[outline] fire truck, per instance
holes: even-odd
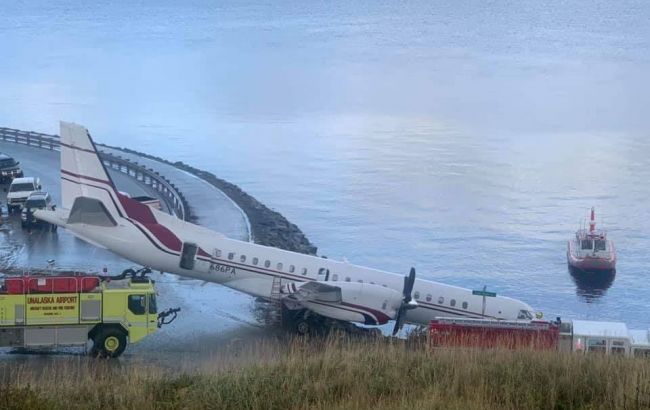
[[[522,348],[553,349],[557,348],[560,338],[560,322],[534,320],[530,321],[511,321],[456,318],[438,318],[430,321],[429,330],[430,343],[432,347],[452,346],[490,348],[504,348],[513,349]]]
[[[174,320],[179,309],[170,309],[158,314],[154,282],[145,275],[150,271],[144,268],[138,271],[127,270],[120,275],[111,277],[94,275],[29,275],[5,277],[0,281],[0,346],[32,349],[65,346],[88,346],[88,342],[92,341],[91,355],[114,358],[123,353],[128,343],[135,343],[154,332],[161,326]]]
[[[578,320],[562,321],[558,318],[554,321],[533,320],[529,321],[519,320],[515,321],[457,318],[436,318],[429,323],[429,343],[432,348],[453,347],[503,348],[511,349],[526,348],[556,350],[562,352],[567,352],[644,357],[650,357],[650,329],[629,329],[625,323],[619,322]]]

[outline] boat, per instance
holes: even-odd
[[[607,232],[603,230],[596,230],[595,211],[592,206],[588,230],[586,229],[580,229],[576,232],[575,237],[568,242],[567,257],[568,265],[572,268],[587,272],[600,271],[615,271],[616,262],[617,260],[615,247],[613,242],[607,238]]]

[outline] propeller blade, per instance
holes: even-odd
[[[416,276],[415,268],[412,267],[409,273],[409,275],[404,278],[404,283],[403,294],[405,303],[411,302],[412,298],[412,293],[415,281],[415,274]]]
[[[399,308],[395,321],[395,325],[392,334],[394,336],[399,332],[404,323],[405,316],[404,313],[405,310],[403,305]]]
[[[409,273],[409,275],[404,277],[403,298],[402,302],[398,310],[397,314],[395,318],[395,325],[393,331],[393,337],[397,334],[403,325],[406,319],[406,311],[415,307],[409,303],[412,301],[412,292],[414,287],[415,279],[416,275],[415,268],[412,267]]]

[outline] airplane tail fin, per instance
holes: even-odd
[[[119,207],[119,196],[114,184],[99,157],[95,145],[86,128],[76,124],[62,121],[60,124],[62,209],[73,210],[83,205],[83,209],[102,208],[103,213],[108,214],[113,220],[120,215]],[[80,202],[77,198],[85,198]]]

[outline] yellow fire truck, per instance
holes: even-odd
[[[109,277],[82,275],[36,275],[5,277],[0,288],[0,347],[49,348],[61,346],[86,346],[92,341],[91,354],[102,357],[117,357],[123,353],[128,343],[134,343],[153,333],[163,324],[171,323],[180,309],[171,309],[158,315],[154,282],[144,275],[149,272],[146,268],[136,272],[129,269],[119,276]]]

